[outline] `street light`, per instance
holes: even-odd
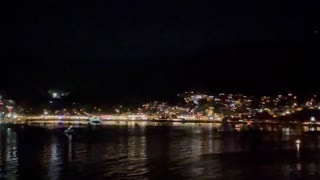
[[[297,145],[301,144],[301,140],[299,139],[297,139],[296,142]]]
[[[314,121],[313,122],[315,121],[315,117],[312,116],[310,119],[310,121]]]

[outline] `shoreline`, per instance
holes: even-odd
[[[149,120],[138,119],[134,120],[102,120],[102,121],[101,125],[116,124],[147,123],[158,123],[169,124],[173,123],[186,124],[222,124],[220,125],[227,124],[247,124],[248,122],[231,121],[227,121],[221,122],[223,121],[205,120],[183,120],[185,121],[179,120]],[[85,125],[90,123],[86,120],[58,120],[54,119],[50,120],[46,119],[47,120],[21,120],[17,122],[1,122],[0,124],[59,124],[59,123],[67,125]],[[269,122],[261,121],[256,121],[252,120],[254,121],[250,121],[250,124],[269,125],[297,125],[300,123],[296,122],[290,122],[268,121]],[[310,123],[302,122],[303,127],[304,126],[320,126],[320,124],[314,123]]]
[[[182,123],[180,124],[189,123],[202,123],[215,124],[219,123],[220,124],[223,122],[219,121],[213,121],[195,120],[188,120],[184,121],[178,120],[142,120],[136,119],[138,120],[102,120],[102,124],[115,123],[136,123],[140,122],[149,123],[147,122],[154,123],[152,122],[159,123]],[[57,120],[30,120],[25,122],[29,123],[42,124],[44,123],[49,124],[57,124],[60,122],[63,124],[86,124],[90,123],[86,120],[78,120],[80,121],[74,120],[65,120],[61,121]]]

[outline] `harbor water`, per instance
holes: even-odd
[[[20,125],[13,127],[2,125],[0,135],[0,179],[117,179],[297,179],[301,178],[308,179],[320,179],[320,136],[298,134],[289,128],[279,128],[275,130],[259,131],[235,131],[221,132],[219,125],[213,124],[145,124],[132,124],[122,125],[112,124],[107,126],[81,127],[75,127],[75,135],[67,135],[63,133],[63,129],[68,128],[56,126],[28,127]]]

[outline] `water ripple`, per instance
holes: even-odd
[[[5,130],[0,130],[0,177],[11,179],[74,179],[78,178],[95,179],[215,179],[254,179],[267,178],[271,179],[314,178],[320,178],[320,147],[319,139],[315,139],[308,136],[302,137],[301,149],[297,152],[295,142],[296,136],[291,136],[279,138],[275,135],[265,134],[259,137],[237,133],[229,135],[214,136],[211,126],[202,125],[164,126],[143,126],[139,127],[133,126],[124,126],[120,127],[114,126],[94,130],[88,139],[84,134],[80,136],[71,137],[38,131],[33,132]]]

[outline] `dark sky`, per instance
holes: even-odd
[[[273,2],[269,1],[240,1],[236,0],[218,1],[190,1],[144,0],[135,1],[123,0],[97,0],[87,1],[36,0],[10,4],[5,12],[4,27],[1,28],[1,73],[3,90],[15,98],[22,100],[30,100],[41,99],[41,95],[49,88],[59,88],[70,89],[73,95],[85,101],[108,102],[133,101],[133,96],[137,99],[167,98],[187,89],[236,92],[269,93],[285,91],[311,92],[320,90],[319,74],[318,72],[320,24],[318,9],[320,4],[317,0],[296,2],[290,1]]]

